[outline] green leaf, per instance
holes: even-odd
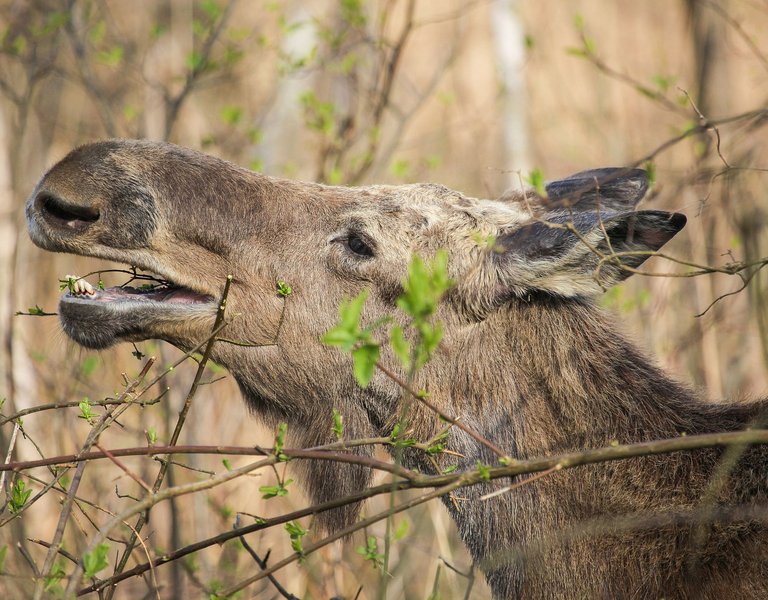
[[[404,538],[408,533],[410,526],[410,522],[407,518],[403,518],[396,527],[394,531],[394,540],[398,541]]]
[[[98,52],[97,57],[99,61],[108,66],[113,67],[119,66],[122,63],[124,55],[124,49],[119,46],[115,46],[110,49]]]
[[[363,388],[367,387],[375,371],[376,364],[380,355],[380,349],[378,344],[369,344],[360,345],[352,351],[354,376],[358,384]]]
[[[656,166],[653,161],[646,161],[643,166],[647,174],[647,178],[649,186],[653,186],[655,184],[657,177]]]
[[[243,112],[241,107],[235,106],[225,106],[221,111],[221,117],[223,122],[227,124],[232,126],[236,125],[241,121]]]
[[[222,9],[220,5],[214,0],[203,0],[200,5],[201,9],[206,13],[209,18],[213,21],[217,20],[222,13]]]
[[[59,582],[63,579],[66,574],[62,565],[60,562],[56,562],[51,569],[49,576],[45,577],[44,587],[44,591],[49,592],[54,592],[59,589]]]
[[[21,478],[17,478],[11,490],[11,496],[9,500],[9,509],[12,514],[18,513],[26,504],[31,494],[32,490],[26,488],[26,484]]]
[[[490,481],[490,466],[482,463],[478,460],[476,463],[476,467],[481,478],[486,481]]]
[[[88,356],[81,362],[80,368],[82,373],[86,378],[91,376],[95,371],[98,366],[99,362],[99,356]]]
[[[282,452],[285,444],[285,438],[287,433],[288,425],[286,422],[280,422],[277,428],[274,444],[275,455],[277,456],[280,461],[288,461],[289,457]]]
[[[285,523],[285,530],[289,533],[292,549],[296,552],[303,555],[302,538],[307,535],[308,531],[304,528],[296,521]]]
[[[43,309],[37,305],[33,307],[28,307],[27,312],[18,311],[14,314],[18,316],[24,315],[29,316],[53,316],[58,313],[51,313],[47,312]]]
[[[352,350],[356,343],[360,340],[366,341],[366,336],[361,334],[368,332],[361,332],[359,328],[359,323],[364,305],[368,295],[368,289],[361,292],[356,298],[343,300],[339,310],[340,320],[338,324],[327,332],[322,338],[324,344],[332,346],[337,346],[348,352]]]
[[[91,552],[85,554],[83,558],[84,572],[84,577],[88,579],[95,577],[96,574],[108,566],[107,556],[109,552],[109,545],[105,543],[101,543]]]
[[[263,494],[262,499],[270,499],[276,497],[283,497],[288,495],[287,487],[293,482],[292,478],[273,486],[260,486],[259,491]]]
[[[278,295],[285,297],[289,296],[292,292],[292,287],[287,284],[284,280],[277,280],[277,287]]]
[[[343,417],[339,411],[334,408],[333,411],[333,425],[332,430],[338,440],[341,440],[343,436]]]
[[[524,179],[526,183],[533,187],[537,194],[541,197],[546,198],[547,194],[545,186],[545,179],[542,170],[538,168],[534,168]]]
[[[361,555],[367,560],[370,561],[375,568],[382,568],[384,555],[378,552],[378,542],[374,536],[368,536],[366,542],[366,546],[359,546],[356,548],[356,552]]]
[[[79,418],[86,420],[89,424],[93,424],[94,419],[99,415],[93,411],[89,400],[86,396],[79,404],[80,412]]]
[[[397,357],[405,369],[409,369],[411,361],[411,347],[408,341],[404,337],[403,331],[401,327],[396,325],[392,327],[390,334],[390,343]]]

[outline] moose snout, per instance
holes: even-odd
[[[50,227],[58,233],[81,233],[100,219],[100,212],[98,208],[80,205],[70,202],[47,190],[41,190],[34,197],[31,209]]]

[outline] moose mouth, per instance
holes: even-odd
[[[173,342],[173,329],[184,329],[184,324],[216,315],[216,300],[211,296],[165,281],[157,285],[134,287],[127,285],[97,290],[79,278],[76,284],[60,298],[59,309],[60,321],[66,334],[79,344],[92,349],[102,349],[121,341],[141,341],[152,338],[166,339]]]

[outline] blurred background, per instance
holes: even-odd
[[[6,456],[15,426],[4,418],[33,407],[114,397],[143,366],[136,353],[159,357],[153,375],[180,356],[174,348],[152,342],[87,353],[64,338],[55,317],[15,315],[19,312],[55,312],[61,277],[105,268],[104,262],[43,253],[26,236],[23,205],[41,174],[76,145],[106,137],[152,138],[190,146],[267,174],[338,184],[438,182],[473,196],[494,197],[540,173],[548,180],[599,166],[641,165],[650,170],[654,184],[643,206],[686,213],[689,225],[664,251],[684,263],[656,258],[643,267],[647,273],[677,277],[635,276],[603,297],[631,335],[675,375],[712,399],[763,396],[768,388],[768,284],[761,268],[768,260],[768,137],[768,2],[764,0],[312,0],[134,0],[0,0],[0,397],[3,401],[0,452]],[[388,598],[490,598],[482,578],[465,577],[473,567],[438,502],[397,517]],[[262,500],[256,487],[272,483],[266,473],[157,506],[143,533],[152,552],[174,549],[230,529],[237,513],[272,517],[306,505],[298,489],[284,499]],[[34,540],[52,539],[64,491],[54,488],[16,519],[6,509],[0,516],[0,597],[27,598],[47,550]],[[366,544],[363,533],[276,574],[287,590],[301,598],[377,598],[380,574],[355,548]],[[197,395],[181,437],[183,444],[271,445],[274,435],[245,410],[234,381],[211,365],[207,384]],[[259,570],[238,542],[227,542],[157,570],[160,598],[204,597]],[[88,465],[63,546],[76,557],[106,515],[87,503],[115,512],[130,504],[141,489],[107,460]],[[76,452],[91,429],[75,406],[26,414],[14,440],[11,456],[18,461]],[[158,444],[167,441],[196,369],[191,363],[163,380],[170,390],[154,405],[133,409],[101,438],[106,447],[144,446],[147,431],[156,431]],[[221,457],[184,457],[169,470],[168,485],[193,481],[222,470]],[[248,537],[262,557],[271,548],[273,562],[291,553],[288,536],[282,529]],[[157,597],[149,582],[137,577],[118,586],[115,598]],[[159,463],[148,459],[124,460],[145,481],[153,481]],[[275,598],[278,594],[268,581],[248,587],[243,598]],[[24,480],[35,496],[52,474],[41,468]],[[125,530],[113,540],[106,577],[117,561]],[[692,277],[692,265],[709,266],[721,272]],[[380,541],[385,534],[383,523],[364,532]],[[53,579],[47,593],[56,595],[67,581]],[[382,498],[364,509],[369,514],[388,505]],[[127,568],[146,558],[140,549]],[[4,478],[3,502],[13,478]]]

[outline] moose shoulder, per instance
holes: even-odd
[[[618,332],[593,300],[606,288],[626,278],[685,225],[683,215],[635,208],[648,186],[641,170],[607,169],[588,171],[548,185],[546,199],[530,191],[509,193],[498,200],[473,199],[438,185],[335,187],[265,177],[203,154],[164,143],[120,140],[92,144],[76,149],[44,175],[26,203],[31,239],[44,249],[116,260],[153,272],[170,284],[146,293],[126,287],[63,295],[59,310],[65,333],[85,347],[102,348],[120,341],[163,339],[187,351],[209,337],[226,277],[233,274],[226,311],[239,315],[226,328],[226,338],[248,341],[250,345],[214,344],[212,358],[232,371],[249,405],[268,422],[287,421],[296,446],[314,446],[331,441],[331,410],[341,411],[348,439],[389,435],[403,399],[400,387],[379,372],[364,390],[355,383],[349,357],[319,341],[335,323],[340,303],[367,288],[366,323],[392,313],[412,255],[429,256],[444,248],[454,286],[440,305],[437,316],[446,330],[439,350],[415,378],[434,403],[514,457],[521,458],[680,435],[741,430],[758,421],[766,403],[711,405],[668,377]],[[712,448],[569,469],[485,501],[479,497],[495,488],[490,483],[465,489],[460,503],[445,502],[497,598],[768,598],[768,531],[754,513],[735,510],[764,503],[768,494],[766,451],[760,446],[747,450],[714,492],[715,509],[733,508],[728,519],[697,527],[700,508],[724,451]],[[369,472],[361,467],[305,462],[303,477],[315,502],[356,492],[369,482]],[[460,469],[496,461],[487,448],[454,427],[446,444],[461,455]],[[430,410],[414,404],[409,420],[418,439],[428,440],[442,427]],[[356,506],[325,514],[325,526],[336,529],[356,517]],[[430,472],[434,467],[417,453],[405,453],[408,466]],[[294,287],[288,303],[275,292],[279,279]]]

